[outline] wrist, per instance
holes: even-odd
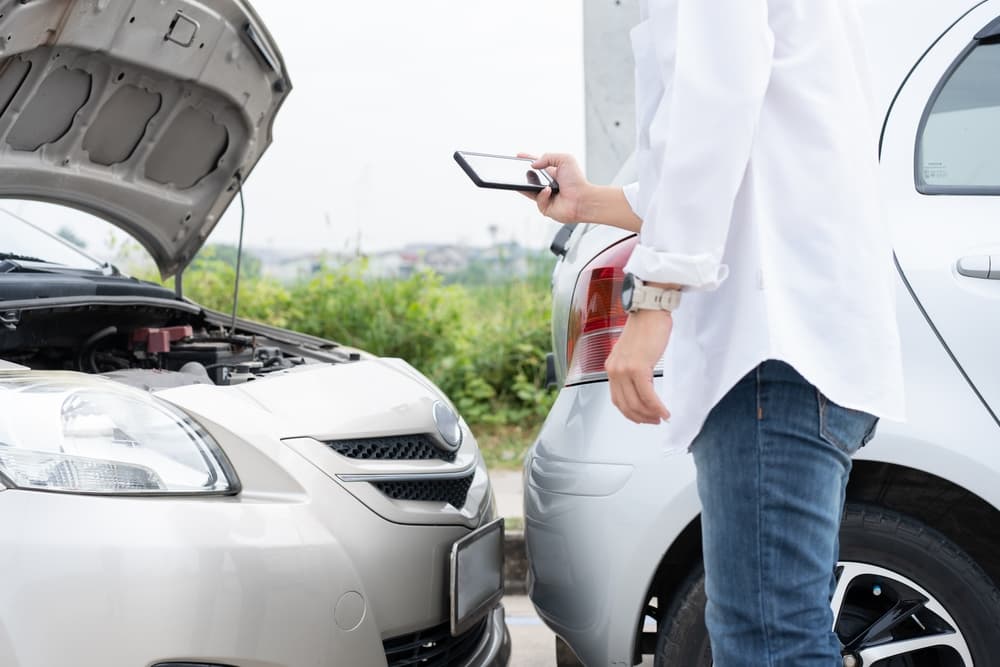
[[[600,223],[601,211],[606,208],[606,203],[601,200],[607,197],[603,187],[595,185],[588,182],[581,188],[577,208],[577,217],[580,221],[590,223]]]
[[[642,309],[628,313],[629,319],[634,318],[641,319],[645,321],[653,321],[657,319],[662,320],[668,320],[672,319],[672,311],[668,310],[652,309]]]

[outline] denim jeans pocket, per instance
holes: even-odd
[[[849,455],[854,453],[874,437],[879,418],[867,412],[842,406],[830,400],[817,388],[816,392],[818,402],[820,438]]]

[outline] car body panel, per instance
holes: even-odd
[[[160,391],[158,396],[184,409],[187,413],[222,424],[232,432],[252,439],[261,432],[304,457],[342,488],[387,520],[400,524],[479,526],[491,513],[493,497],[485,464],[472,434],[463,422],[463,442],[450,463],[439,459],[413,460],[352,459],[334,451],[322,441],[397,435],[423,434],[439,439],[432,415],[433,403],[444,398],[438,391],[432,391],[396,368],[392,360],[374,359],[339,365],[315,364],[232,387],[193,385]],[[462,508],[445,503],[389,499],[369,482],[384,479],[424,480],[430,477],[473,478]]]
[[[692,459],[686,454],[666,455],[657,447],[656,427],[635,425],[623,418],[610,401],[606,381],[563,387],[525,462],[525,526],[529,565],[529,595],[544,620],[589,665],[631,665],[636,654],[637,636],[657,568],[667,552],[700,513]],[[941,342],[901,275],[897,275],[896,298],[903,354],[907,422],[881,420],[875,438],[855,456],[860,461],[891,464],[922,470],[963,488],[993,506],[1000,509],[998,424]],[[934,58],[937,78],[969,40],[970,34],[1000,13],[997,2],[926,3],[864,2],[879,102],[886,111],[900,86],[919,59],[950,25],[969,12],[955,38],[947,36],[938,43],[951,54]],[[576,229],[553,275],[553,336],[560,380],[565,377],[566,322],[577,276],[589,260],[630,233],[619,229],[590,225]],[[904,164],[884,159],[882,166],[902,192],[907,186],[914,195],[913,166],[914,113],[918,118],[924,105],[914,108],[904,92],[894,106],[886,132],[886,151],[902,147]],[[932,248],[944,233],[938,225],[965,213],[964,204],[953,201],[937,220],[915,221],[917,213],[901,218],[899,208],[891,209],[894,241],[905,235],[908,246],[918,247],[921,238],[928,256],[955,250],[952,239]],[[541,474],[556,460],[564,473],[575,469],[586,476],[571,487],[560,477]],[[899,254],[906,275],[926,268],[927,261],[914,251]],[[618,484],[618,465],[631,466],[633,472],[617,492],[603,493]],[[946,312],[955,328],[971,324],[954,310]],[[669,408],[672,389],[653,379]],[[901,13],[918,18],[906,21],[906,30],[897,30]],[[963,314],[990,307],[986,301],[971,309],[967,300]],[[631,181],[627,168],[616,181]],[[979,351],[992,349],[980,337]],[[937,260],[937,281],[945,279]],[[911,82],[923,76],[918,67]]]
[[[0,8],[0,197],[36,199],[74,207],[95,214],[126,230],[149,251],[165,278],[183,267],[202,245],[270,142],[273,120],[291,86],[278,48],[248,3],[238,0],[179,0],[168,4],[151,0],[124,3],[101,0],[47,0],[32,2],[5,1]]]
[[[912,68],[936,40],[955,22],[972,9],[983,4],[985,0],[860,0],[859,4],[869,62],[876,64],[871,70],[878,126],[882,126],[891,103]]]
[[[197,385],[158,392],[193,416],[217,441],[240,476],[241,492],[238,496],[203,498],[135,498],[88,496],[7,489],[0,492],[0,519],[8,528],[1,536],[0,568],[19,574],[0,594],[0,663],[14,667],[55,664],[97,665],[90,657],[100,656],[100,665],[152,664],[161,660],[186,659],[254,667],[289,667],[311,664],[385,665],[382,640],[440,625],[448,620],[448,558],[453,542],[470,533],[467,524],[403,525],[385,520],[278,437],[283,419],[228,392],[230,399],[208,398],[204,391],[224,388]],[[508,644],[501,606],[490,612],[488,627],[468,665],[492,665]],[[495,518],[492,498],[475,509],[477,525]],[[24,516],[45,516],[45,521],[23,522]],[[437,508],[425,507],[425,513],[438,514]]]
[[[1000,14],[998,3],[987,2],[968,14],[926,55],[901,92],[887,124],[882,149],[883,170],[895,250],[902,269],[917,297],[963,369],[989,406],[995,411],[1000,407],[1000,378],[990,364],[982,363],[982,352],[992,348],[1000,331],[1000,281],[960,275],[957,270],[958,259],[969,256],[1000,255],[1000,238],[997,233],[997,222],[1000,217],[1000,198],[994,195],[952,194],[925,195],[917,191],[914,180],[916,139],[914,130],[920,123],[929,99],[956,58],[973,40],[975,34]]]
[[[525,507],[526,544],[529,556],[529,594],[545,622],[589,665],[631,665],[637,630],[655,570],[668,549],[701,511],[694,483],[694,466],[690,455],[659,452],[654,427],[627,422],[610,402],[606,382],[563,388],[526,460]],[[996,507],[1000,507],[998,427],[940,344],[900,280],[897,293],[899,324],[906,333],[902,339],[909,420],[904,423],[881,419],[875,438],[858,453],[856,459],[895,464],[925,470],[972,492]],[[552,484],[535,473],[536,457],[558,460],[568,467],[578,460],[588,474],[571,495],[549,491]],[[605,489],[610,482],[597,476],[602,469],[589,464],[600,461],[605,467],[626,464],[634,469],[624,488],[610,495],[595,495],[588,488]],[[654,381],[669,401],[669,393],[658,378]],[[590,615],[581,619],[581,610],[590,610]]]

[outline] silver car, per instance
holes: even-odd
[[[832,602],[846,666],[966,667],[998,664],[1000,651],[1000,382],[994,345],[1000,336],[1000,47],[1000,0],[874,0],[862,3],[870,62],[877,84],[882,172],[895,247],[898,312],[904,355],[908,422],[881,421],[875,439],[857,454],[842,528],[838,586]],[[562,390],[525,462],[525,510],[530,596],[541,617],[586,666],[632,665],[651,655],[656,665],[709,666],[712,658],[703,619],[705,597],[700,548],[699,506],[690,456],[663,452],[658,428],[627,422],[611,404],[603,363],[625,320],[619,299],[622,268],[637,239],[617,229],[582,225],[562,232],[554,248],[563,255],[553,275],[555,366]],[[661,387],[667,401],[684,387]],[[627,167],[620,182],[632,180]]]
[[[7,212],[0,213],[0,521],[0,664],[4,667],[283,667],[507,664],[510,642],[501,605],[503,533],[484,462],[470,429],[439,389],[403,360],[377,358],[355,348],[210,312],[169,289],[129,278]],[[124,228],[149,250],[165,277],[178,271],[198,250],[271,140],[272,122],[291,86],[279,51],[254,11],[242,0],[40,0],[0,2],[0,196],[37,199],[86,210]]]

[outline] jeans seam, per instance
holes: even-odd
[[[763,637],[765,653],[768,659],[768,667],[772,666],[772,659],[770,629],[770,624],[766,612],[765,578],[764,573],[766,567],[763,540],[763,522],[762,515],[763,501],[762,462],[763,458],[762,445],[761,422],[759,417],[755,425],[756,437],[755,447],[757,460],[756,465],[757,469],[756,480],[757,491],[756,495],[757,533],[758,580],[759,610],[764,629]],[[758,416],[760,413],[760,366],[758,365],[755,385],[758,407]]]
[[[760,398],[760,365],[759,363],[755,370],[756,378],[755,384],[756,406],[756,417],[758,421],[762,419],[762,408]]]

